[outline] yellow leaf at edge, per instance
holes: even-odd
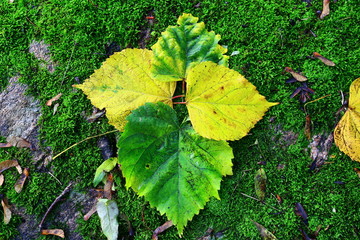
[[[103,64],[100,69],[95,70],[94,74],[82,84],[73,86],[81,89],[91,101],[93,105],[100,109],[106,108],[106,114],[111,124],[122,132],[126,122],[125,118],[133,110],[143,105],[148,102],[158,102],[160,101],[172,106],[172,102],[171,98],[175,90],[176,82],[160,82],[152,78],[150,71],[153,55],[152,51],[145,49],[127,49],[116,53],[108,58]]]
[[[339,148],[342,151],[346,154],[353,160],[360,162],[360,77],[351,84],[350,89],[350,93],[348,110],[346,112],[339,122],[334,131],[334,137],[335,143]]]
[[[193,68],[189,73],[187,80],[187,94],[186,98],[187,106],[191,121],[195,130],[203,137],[219,140],[236,140],[245,136],[263,116],[269,107],[278,103],[271,103],[266,101],[265,97],[259,94],[255,86],[250,83],[239,73],[224,66],[218,65],[212,62],[203,62]]]

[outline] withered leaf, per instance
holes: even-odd
[[[256,173],[254,179],[255,186],[255,190],[256,194],[260,201],[263,201],[265,197],[266,191],[266,182],[267,178],[265,172],[263,168],[260,168]]]
[[[1,162],[0,163],[0,173],[4,171],[9,168],[14,167],[18,165],[18,161],[16,160],[6,160]]]
[[[321,14],[319,18],[322,19],[326,16],[329,15],[330,11],[330,6],[329,8],[330,2],[330,0],[323,0],[323,8]]]
[[[0,174],[0,186],[2,186],[4,182],[4,175],[2,174]]]
[[[4,218],[4,224],[8,224],[10,222],[11,216],[12,212],[11,214],[10,206],[9,206],[6,198],[4,198],[1,200],[2,208],[3,206]]]
[[[20,175],[21,174],[23,173],[22,169],[20,165],[16,165],[15,167]]]
[[[61,229],[43,229],[42,231],[41,229],[41,234],[44,235],[53,235],[63,238],[65,238],[65,235],[63,230]]]
[[[8,143],[9,144],[14,147],[25,148],[31,148],[31,144],[26,140],[20,137],[12,136],[7,137],[6,139]]]
[[[15,190],[18,194],[19,193],[22,191],[24,184],[26,180],[29,175],[29,168],[25,168],[23,172],[20,176],[15,185]]]
[[[322,61],[325,65],[330,66],[335,66],[335,63],[328,59],[324,57],[320,54],[316,52],[314,52],[313,55],[314,57]]]
[[[58,100],[62,95],[62,93],[59,93],[59,94],[52,98],[47,101],[46,104],[47,106],[51,106],[53,102]]]
[[[272,233],[263,226],[260,224],[252,220],[251,221],[253,222],[260,233],[261,236],[263,240],[273,240],[277,239]]]
[[[307,77],[304,76],[299,73],[295,72],[294,70],[289,67],[285,67],[285,71],[291,73],[294,78],[298,81],[303,82],[308,80]]]
[[[107,180],[104,187],[104,197],[108,199],[111,199],[112,197],[112,193],[113,179],[113,175],[110,173],[107,178]]]
[[[160,234],[172,226],[173,226],[173,225],[172,221],[168,221],[166,222],[162,225],[155,229],[155,231],[154,231],[152,236],[152,240],[158,240],[158,235]]]
[[[301,204],[302,203],[295,203],[295,214],[301,217],[303,221],[307,226],[308,224],[308,216],[306,212]]]

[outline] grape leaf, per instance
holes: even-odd
[[[219,199],[218,193],[222,176],[233,174],[231,160],[233,156],[231,147],[224,141],[215,141],[201,137],[188,125],[180,125],[175,112],[172,108],[160,102],[156,104],[149,103],[135,110],[129,115],[127,124],[118,142],[119,151],[118,155],[121,166],[122,172],[126,179],[126,188],[132,187],[140,196],[144,196],[151,206],[156,208],[177,226],[180,235],[188,221],[204,207],[209,198],[213,196]]]
[[[351,84],[350,89],[349,105],[347,110],[337,125],[334,131],[334,137],[335,143],[339,148],[342,151],[346,154],[353,160],[360,162],[360,77]]]
[[[190,68],[200,62],[207,61],[212,61],[221,65],[228,66],[228,56],[224,55],[227,51],[227,49],[219,45],[220,35],[215,35],[214,31],[208,32],[205,28],[204,22],[198,23],[198,18],[184,13],[177,21],[178,26],[169,26],[159,39],[157,43],[152,46],[152,49],[154,53],[154,58],[152,72],[157,79],[161,81],[178,81],[185,78]]]
[[[116,53],[108,58],[103,64],[100,69],[95,70],[94,74],[82,84],[73,86],[83,90],[94,106],[100,109],[106,108],[106,114],[109,120],[109,123],[113,125],[118,129],[122,131],[126,123],[125,119],[131,110],[135,109],[147,102],[156,102],[160,101],[172,106],[171,98],[175,90],[175,83],[159,82],[150,77],[150,70],[152,63],[153,54],[150,50],[142,49],[127,49]]]
[[[119,211],[116,202],[112,200],[106,199],[99,199],[97,205],[97,212],[99,216],[101,223],[101,227],[104,234],[107,238],[109,240],[117,240],[118,238],[118,223],[117,218]]]
[[[190,119],[196,132],[204,137],[219,140],[236,140],[245,136],[249,131],[263,116],[269,107],[276,105],[278,103],[271,103],[266,101],[265,97],[259,94],[255,87],[237,72],[226,67],[210,62],[203,62],[191,69],[188,75],[187,82],[187,89],[186,102],[189,113]]]

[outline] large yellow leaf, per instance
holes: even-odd
[[[256,122],[260,120],[269,107],[278,104],[272,103],[266,101],[265,97],[259,94],[255,86],[250,83],[239,73],[224,66],[218,65],[212,62],[203,62],[191,69],[188,75],[187,82],[187,89],[186,102],[191,121],[195,130],[203,137],[219,140],[236,140],[241,138],[246,135]]]
[[[108,58],[103,64],[100,69],[95,70],[94,74],[82,84],[74,86],[83,90],[93,105],[100,109],[105,108],[109,123],[113,125],[118,129],[122,131],[126,123],[125,118],[131,111],[143,105],[148,102],[163,102],[168,105],[172,106],[172,98],[175,88],[175,82],[159,82],[151,77],[150,70],[152,63],[153,55],[152,51],[144,49],[127,49],[116,53]]]
[[[334,137],[335,143],[339,148],[342,151],[346,154],[353,160],[360,162],[360,77],[351,84],[350,89],[350,93],[348,110],[346,112],[339,122],[334,131]]]

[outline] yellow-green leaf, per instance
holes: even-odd
[[[228,56],[224,55],[227,51],[227,49],[219,45],[220,35],[216,35],[213,31],[209,32],[205,29],[205,24],[202,22],[198,23],[198,18],[188,14],[184,13],[177,21],[178,26],[169,26],[161,35],[157,43],[152,46],[152,50],[154,51],[154,59],[152,72],[157,79],[161,81],[179,81],[186,77],[187,73],[192,67],[200,62],[211,61],[226,66],[228,65]]]
[[[147,102],[163,102],[168,105],[172,106],[172,98],[175,88],[175,82],[160,82],[155,80],[151,77],[150,70],[152,63],[153,55],[152,51],[144,49],[127,49],[116,53],[108,58],[103,64],[100,69],[96,70],[94,74],[82,84],[73,86],[83,90],[94,106],[100,109],[105,108],[109,123],[113,125],[122,132],[126,122],[125,118],[133,110],[143,105]]]
[[[346,154],[353,160],[360,162],[360,77],[352,83],[350,87],[350,91],[349,104],[348,109],[337,125],[334,131],[334,137],[335,143],[339,148],[342,151]]]
[[[219,140],[236,140],[245,136],[249,131],[263,116],[269,107],[276,105],[278,103],[271,103],[266,101],[265,97],[259,94],[255,86],[248,81],[239,73],[224,66],[218,65],[212,62],[204,62],[199,64],[190,70],[187,80],[187,90],[186,101],[190,118],[194,128],[201,136],[208,138]]]

